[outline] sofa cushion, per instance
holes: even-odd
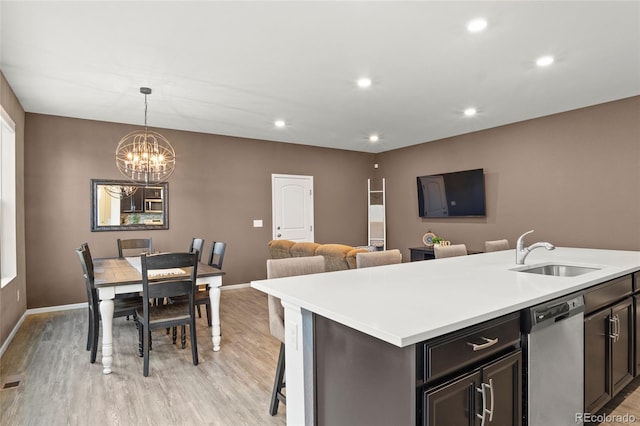
[[[291,246],[290,251],[292,257],[303,257],[312,256],[316,255],[316,251],[320,244],[313,242],[297,242]]]
[[[347,255],[354,247],[340,244],[323,244],[316,250],[316,254],[321,255],[325,257],[325,263],[327,271],[345,270],[350,268],[347,259]]]
[[[271,240],[268,244],[269,253],[271,258],[273,259],[288,258],[292,257],[290,251],[291,247],[296,243],[289,240]]]

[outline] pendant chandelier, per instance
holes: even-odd
[[[132,185],[105,185],[104,188],[107,194],[113,198],[122,199],[130,196],[134,194],[138,188],[138,186]]]
[[[116,155],[116,161],[119,171],[129,180],[135,183],[145,185],[158,184],[166,181],[174,171],[175,165],[175,152],[169,141],[163,135],[147,129],[147,96],[153,91],[149,88],[141,87],[139,91],[145,95],[145,105],[144,130],[136,130],[123,137],[117,146]]]

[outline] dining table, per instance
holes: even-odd
[[[103,373],[108,374],[112,373],[113,355],[113,326],[114,300],[117,294],[137,292],[142,292],[142,276],[140,266],[140,257],[127,257],[123,258],[98,258],[93,260],[94,266],[94,281],[100,302],[100,311],[103,325],[102,342],[102,357]],[[207,264],[199,262],[197,268],[196,286],[208,285],[211,308],[212,335],[213,351],[219,351],[221,342],[220,321],[220,289],[224,272]],[[188,271],[184,271],[186,276]]]

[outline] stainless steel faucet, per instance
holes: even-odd
[[[529,230],[531,231],[526,232],[519,237],[517,241],[516,250],[516,264],[523,264],[528,254],[534,249],[543,247],[549,250],[553,250],[556,248],[553,244],[546,242],[539,242],[535,243],[528,247],[524,247],[524,237],[529,234],[534,232],[534,230]]]

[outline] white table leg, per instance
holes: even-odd
[[[110,374],[113,360],[112,356],[113,352],[113,331],[114,299],[105,299],[100,301],[100,311],[102,319],[102,327],[103,331],[102,342],[102,354],[103,374]]]
[[[220,319],[220,287],[216,286],[211,286],[210,289],[210,294],[209,294],[211,306],[212,331],[212,335],[213,351],[219,351],[220,349],[221,338]]]
[[[313,322],[312,313],[298,306],[282,300],[285,317],[285,374],[287,399],[286,400],[286,417],[287,425],[297,425],[314,426],[314,390],[313,373],[314,369],[313,360]]]

